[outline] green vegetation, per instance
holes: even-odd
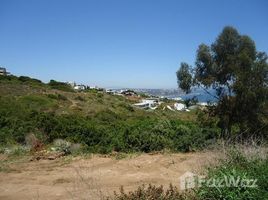
[[[228,187],[228,185],[224,185],[224,187],[218,187],[220,186],[212,187],[208,187],[205,185],[198,190],[197,194],[201,199],[220,200],[231,200],[233,199],[238,200],[253,199],[251,200],[264,199],[268,199],[268,179],[267,181],[268,173],[268,159],[267,154],[262,157],[257,153],[251,156],[247,156],[238,150],[232,150],[229,154],[227,159],[222,161],[218,167],[210,168],[208,170],[208,174],[207,179],[223,180],[227,177],[233,177],[237,182],[238,187]],[[242,180],[256,180],[256,187],[244,187]]]
[[[202,125],[211,127],[215,123],[221,130],[221,137],[229,140],[238,136],[242,140],[252,137],[267,139],[268,123],[267,119],[268,85],[268,70],[267,57],[266,53],[257,51],[253,40],[248,36],[239,34],[237,30],[231,27],[225,27],[214,43],[210,46],[203,44],[199,46],[197,52],[196,65],[194,68],[185,63],[181,63],[181,68],[177,71],[178,84],[186,93],[190,92],[192,87],[201,87],[209,93],[208,89],[212,88],[216,90],[215,98],[218,98],[218,104],[209,108],[206,112],[200,112],[198,118],[202,120]],[[195,198],[202,200],[221,200],[268,199],[268,183],[267,179],[268,175],[268,162],[267,151],[262,157],[260,152],[250,156],[243,153],[236,149],[231,151],[227,158],[221,162],[219,166],[209,168],[207,174],[206,180],[225,180],[226,177],[235,179],[237,187],[225,185],[224,186],[216,185],[212,188],[206,184],[196,190]],[[256,180],[257,187],[244,187],[244,180]]]
[[[33,134],[39,141],[45,145],[50,145],[55,139],[63,139],[69,142],[81,144],[83,150],[89,152],[108,153],[113,151],[122,152],[143,152],[162,151],[166,149],[173,151],[194,151],[215,142],[220,132],[213,125],[209,127],[205,127],[192,120],[186,120],[181,117],[185,115],[168,112],[160,111],[149,112],[137,109],[131,106],[132,102],[123,97],[110,95],[96,91],[78,92],[70,91],[64,87],[67,85],[55,81],[45,84],[35,79],[27,78],[13,77],[1,78],[0,97],[0,145],[26,144],[26,139],[29,134]],[[188,113],[189,117],[195,113]]]
[[[217,106],[211,107],[209,111],[210,116],[214,116],[218,117],[218,127],[220,127],[222,136],[226,139],[238,134],[246,138],[257,135],[263,137],[267,137],[268,125],[267,119],[268,83],[268,70],[267,57],[266,53],[257,51],[254,41],[248,35],[240,35],[237,30],[232,27],[225,27],[214,43],[210,46],[202,44],[198,47],[196,61],[196,65],[194,68],[185,63],[181,63],[181,66],[177,73],[178,83],[179,87],[186,92],[190,92],[192,87],[201,87],[210,94],[219,100]],[[216,95],[210,93],[208,89],[212,88],[216,90]],[[237,127],[234,132],[233,127]]]
[[[268,123],[267,117],[268,87],[268,74],[267,54],[257,51],[254,43],[248,36],[240,35],[233,27],[225,27],[215,42],[210,46],[202,44],[198,48],[195,69],[183,62],[177,73],[178,84],[186,93],[190,92],[192,87],[200,86],[209,93],[209,89],[213,88],[217,91],[215,97],[219,100],[217,105],[212,105],[201,111],[192,111],[188,113],[174,112],[168,110],[164,111],[160,108],[150,112],[134,108],[131,101],[124,97],[111,95],[97,89],[75,92],[69,84],[52,80],[47,85],[39,80],[24,76],[0,76],[0,153],[8,153],[14,157],[50,147],[54,152],[63,152],[63,155],[84,153],[107,153],[116,152],[116,159],[124,159],[128,153],[164,151],[177,152],[186,152],[199,150],[216,143],[218,139],[232,139],[238,136],[243,140],[255,136],[267,139]],[[235,149],[219,166],[209,168],[206,179],[222,180],[226,177],[233,177],[241,182],[241,178],[246,179],[257,179],[257,187],[244,187],[240,184],[236,187],[210,187],[204,183],[200,188],[182,193],[172,186],[167,190],[152,185],[139,187],[135,192],[125,193],[122,187],[121,193],[109,199],[124,200],[140,199],[173,200],[221,200],[268,199],[268,161],[267,154],[263,157],[255,155],[250,157]],[[0,161],[0,171],[10,171],[7,161]],[[184,101],[188,107],[196,104],[198,100],[194,98]],[[173,104],[173,100],[165,100],[165,104]]]
[[[44,85],[44,83],[41,83],[43,82],[37,79],[32,78],[25,76],[16,77],[16,76],[11,75],[9,76],[0,76],[0,81],[1,83],[5,83],[7,81],[10,83],[21,83],[35,85]]]
[[[53,89],[61,90],[63,91],[72,92],[73,90],[71,86],[66,83],[60,82],[53,80],[49,80],[51,81],[47,84]]]

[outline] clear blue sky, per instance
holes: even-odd
[[[201,42],[209,44],[213,41],[225,25],[231,25],[235,27],[243,34],[247,34],[255,40],[258,50],[268,52],[268,1],[264,0],[173,0],[63,0],[0,0],[0,65],[4,66],[15,75],[26,75],[40,79],[46,82],[52,79],[63,81],[73,81],[106,87],[168,88],[177,88],[175,72],[179,67],[180,62],[185,61],[193,65],[197,47]]]

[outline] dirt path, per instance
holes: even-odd
[[[118,160],[112,157],[108,158],[102,157],[96,155],[90,158],[60,159],[52,161],[45,160],[30,162],[24,162],[11,165],[13,171],[9,172],[0,172],[0,199],[10,200],[17,199],[23,200],[34,199],[47,200],[66,199],[99,199],[104,195],[113,194],[113,191],[118,190],[122,184],[126,190],[131,190],[135,189],[140,185],[144,183],[146,184],[150,183],[167,186],[171,183],[179,187],[179,177],[188,171],[194,172],[200,170],[202,166],[206,165],[216,157],[214,153],[209,152],[205,153],[177,154],[161,154],[153,155],[143,154],[135,157]]]

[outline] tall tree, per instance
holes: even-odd
[[[218,116],[219,120],[218,126],[222,129],[223,137],[228,137],[231,133],[231,129],[234,124],[238,125],[240,129],[240,133],[246,136],[253,134],[266,134],[267,128],[268,77],[268,72],[267,55],[263,52],[257,52],[254,41],[248,36],[239,34],[235,28],[226,26],[213,44],[209,46],[202,43],[198,48],[197,52],[195,68],[185,63],[181,63],[181,67],[177,72],[178,86],[189,94],[192,87],[196,86],[201,87],[207,91],[210,87],[216,90],[216,96],[219,104],[209,111]]]

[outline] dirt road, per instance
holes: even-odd
[[[51,160],[29,161],[21,162],[10,165],[11,172],[0,172],[0,199],[11,200],[17,199],[22,200],[36,199],[40,200],[75,199],[88,199],[90,200],[99,199],[103,196],[113,194],[113,191],[118,191],[122,184],[126,190],[131,190],[136,189],[139,185],[149,183],[167,186],[171,183],[179,187],[179,177],[188,171],[193,172],[199,171],[202,166],[206,165],[213,160],[215,154],[210,152],[202,153],[176,154],[159,154],[153,155],[143,154],[118,160],[113,157],[103,157],[96,155],[89,158],[74,158],[68,157],[50,161]]]

